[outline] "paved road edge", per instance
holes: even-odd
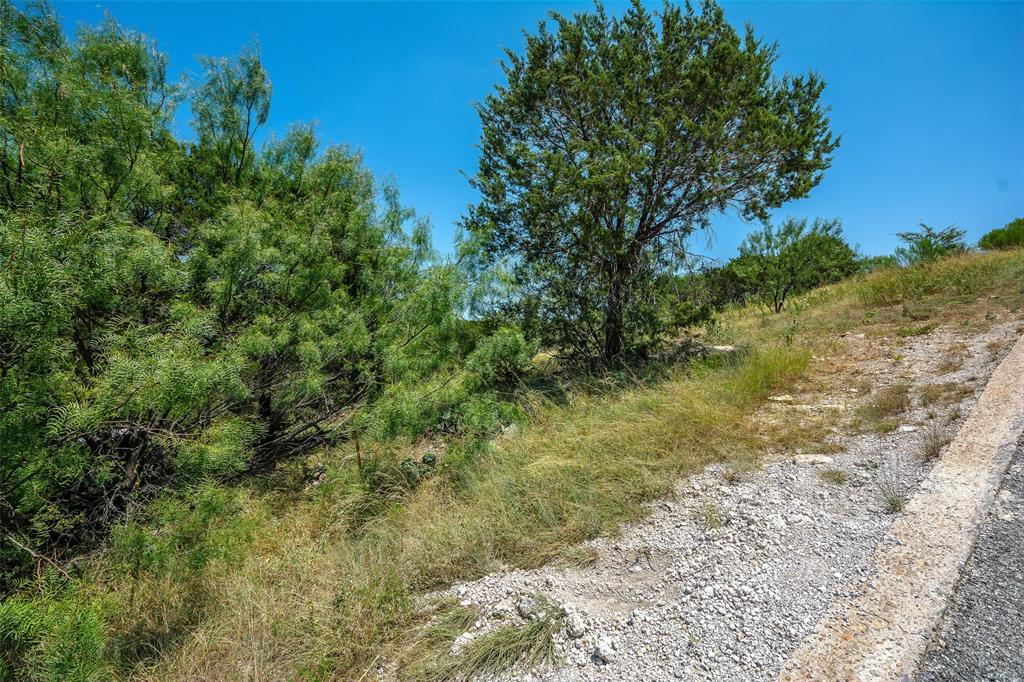
[[[875,552],[876,579],[855,597],[836,602],[815,629],[788,660],[779,678],[787,682],[802,680],[903,680],[913,677],[1002,480],[1024,426],[1024,340],[1022,336],[993,373],[966,422]]]

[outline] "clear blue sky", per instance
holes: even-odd
[[[826,79],[834,129],[844,137],[831,169],[809,198],[783,206],[778,215],[840,217],[850,238],[867,253],[889,253],[895,245],[894,233],[924,222],[940,227],[953,223],[967,229],[971,239],[1024,213],[1024,3],[726,2],[727,17],[738,26],[750,20],[762,37],[781,42],[780,71],[817,70]],[[473,172],[480,125],[471,104],[482,99],[502,76],[498,65],[503,47],[520,48],[522,27],[533,29],[550,8],[566,12],[590,8],[590,4],[546,3],[190,3],[56,2],[56,7],[69,28],[99,21],[106,9],[124,25],[154,36],[170,58],[174,74],[198,70],[195,55],[235,55],[242,44],[257,37],[275,90],[268,130],[284,132],[291,122],[317,120],[321,134],[328,142],[344,142],[362,150],[372,171],[397,178],[405,203],[432,217],[435,246],[450,251],[456,221],[475,196],[459,171]],[[694,242],[698,250],[727,259],[749,228],[732,217],[716,220],[714,243]],[[185,133],[189,114],[179,115]]]

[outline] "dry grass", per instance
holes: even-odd
[[[973,394],[973,388],[968,385],[951,382],[929,384],[920,388],[919,393],[919,398],[922,406],[939,405],[958,403],[967,397]]]
[[[530,567],[565,558],[566,548],[599,535],[616,532],[620,524],[646,514],[646,502],[669,493],[678,478],[756,447],[748,416],[772,391],[786,387],[807,366],[808,354],[804,349],[779,347],[743,356],[732,363],[680,367],[662,383],[609,395],[574,394],[563,405],[538,401],[532,408],[531,427],[458,461],[452,456],[441,462],[439,472],[406,496],[379,507],[366,519],[370,496],[341,452],[320,486],[295,498],[262,532],[248,559],[213,579],[208,601],[216,605],[190,637],[145,674],[153,679],[236,679],[240,669],[253,679],[287,678],[299,671],[314,677],[359,678],[379,655],[400,659],[402,635],[417,623],[412,596],[422,591],[483,575],[501,565]]]
[[[899,382],[878,390],[857,411],[862,424],[878,432],[887,432],[895,429],[899,422],[899,417],[911,407],[910,386],[907,382]]]
[[[1014,340],[1010,339],[998,339],[987,342],[986,348],[988,351],[991,362],[996,360],[1013,345]]]
[[[806,451],[827,454],[832,454],[843,451],[843,444],[835,439],[841,425],[841,412],[836,409],[827,409],[817,414],[802,414],[798,416],[788,414],[772,419],[761,425],[759,435],[766,446],[780,452]]]
[[[563,565],[579,568],[584,568],[595,565],[600,557],[597,550],[591,547],[580,545],[576,545],[565,548],[558,562]]]
[[[962,367],[967,355],[967,345],[958,342],[954,344],[944,352],[943,358],[937,369],[939,374],[948,374],[957,371]]]
[[[929,334],[937,328],[937,324],[925,324],[927,325],[915,326],[908,326],[897,328],[897,335],[904,338],[909,337],[925,335]]]
[[[435,668],[450,658],[452,646],[458,638],[472,627],[478,618],[478,612],[474,609],[462,606],[453,599],[448,598],[435,603],[422,614],[422,623],[409,629],[400,657],[402,664],[398,670],[400,677],[406,679],[424,678],[430,670]]]
[[[455,652],[451,651],[450,641],[436,636],[436,626],[427,635],[435,638],[435,646],[427,655],[415,660],[403,670],[405,678],[432,682],[465,681],[478,677],[498,674],[519,667],[527,669],[555,661],[555,654],[553,637],[563,626],[565,612],[549,605],[543,614],[529,622],[501,627],[474,638]]]
[[[840,469],[831,468],[829,469],[825,469],[820,472],[819,476],[823,481],[832,485],[844,485],[849,479],[848,473]]]
[[[926,321],[936,316],[937,312],[935,307],[927,305],[904,305],[902,309],[902,316],[916,322]]]
[[[901,512],[905,507],[909,493],[909,489],[899,466],[893,460],[886,460],[874,471],[874,483],[886,512],[893,514]]]
[[[881,270],[865,280],[858,293],[862,302],[869,307],[890,306],[920,303],[926,299],[936,306],[952,303],[980,305],[975,299],[987,292],[997,292],[1009,300],[1009,305],[1018,305],[1022,294],[1021,283],[1024,278],[1024,259],[1019,252],[1007,252],[999,254],[969,253],[942,259],[916,268]]]
[[[921,456],[923,460],[928,461],[933,460],[938,458],[942,450],[950,441],[949,436],[941,429],[935,425],[930,425],[924,433],[921,445]]]

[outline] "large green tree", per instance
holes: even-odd
[[[465,248],[479,268],[500,267],[510,274],[514,285],[506,304],[537,316],[544,342],[575,357],[613,362],[650,345],[661,333],[653,284],[656,275],[676,269],[687,249],[687,239],[695,230],[706,229],[715,213],[734,209],[747,218],[764,218],[770,209],[807,193],[819,182],[839,141],[831,135],[821,96],[824,83],[817,75],[775,75],[777,46],[758,39],[750,26],[741,35],[726,21],[722,8],[710,1],[697,9],[667,4],[654,15],[635,2],[616,18],[602,8],[568,17],[552,13],[553,31],[544,23],[527,37],[523,55],[508,50],[503,66],[506,80],[478,106],[483,128],[479,166],[471,181],[481,197],[464,218]]]

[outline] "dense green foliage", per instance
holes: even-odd
[[[905,266],[918,265],[931,262],[943,256],[962,252],[966,250],[965,231],[954,226],[950,226],[942,230],[937,230],[921,222],[919,231],[910,231],[898,233],[898,237],[903,244],[896,249],[895,258],[899,264]]]
[[[983,249],[989,250],[1024,247],[1024,218],[1017,218],[1010,222],[1002,228],[996,228],[983,235],[979,241],[978,246]]]
[[[896,267],[900,264],[894,255],[876,255],[874,256],[864,256],[859,261],[859,270],[864,273],[868,273],[888,268]]]
[[[9,587],[29,564],[64,558],[95,540],[132,502],[152,498],[163,486],[226,478],[365,429],[383,437],[410,430],[493,426],[498,410],[486,394],[523,364],[528,347],[515,330],[504,331],[461,369],[479,334],[459,317],[463,285],[455,268],[438,263],[430,252],[427,225],[401,204],[394,186],[378,187],[357,154],[343,147],[320,148],[312,126],[301,125],[257,148],[256,135],[269,114],[271,85],[255,50],[245,50],[237,60],[207,59],[199,85],[190,90],[166,81],[166,60],[147,39],[108,22],[68,42],[47,9],[22,12],[5,1],[0,6],[0,139],[0,438],[5,450],[0,466],[0,586]],[[187,97],[192,105],[195,142],[177,141],[168,128],[174,106]],[[467,417],[453,407],[476,399]]]
[[[478,265],[507,271],[511,283],[504,309],[535,320],[543,342],[567,357],[610,362],[643,352],[666,332],[654,282],[659,274],[677,271],[687,251],[687,238],[719,212],[734,208],[745,216],[765,218],[768,210],[807,193],[819,182],[836,146],[820,96],[825,84],[815,75],[778,77],[772,73],[778,47],[761,42],[749,28],[741,37],[711,1],[698,9],[667,5],[655,16],[635,2],[619,17],[610,17],[602,8],[570,17],[553,14],[554,32],[542,26],[527,38],[524,56],[508,51],[504,69],[506,81],[478,107],[483,127],[480,164],[472,183],[482,196],[466,217],[467,247],[479,254]]]
[[[807,230],[807,220],[789,218],[777,226],[765,221],[762,230],[750,234],[739,247],[740,256],[732,262],[731,266],[761,303],[776,313],[781,312],[789,296],[844,279],[858,270],[857,255],[842,237],[841,225],[838,220],[815,220],[811,228]]]

